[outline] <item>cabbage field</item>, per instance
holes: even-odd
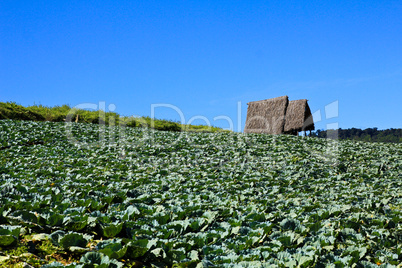
[[[0,120],[0,266],[27,264],[36,267],[287,267],[397,267],[402,261],[402,144],[388,144],[330,140],[295,136],[230,133],[193,133],[154,131],[136,128],[102,127],[93,124],[37,122]]]

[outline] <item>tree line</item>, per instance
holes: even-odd
[[[341,128],[337,130],[329,129],[331,130],[317,130],[311,133],[311,137],[328,138],[336,138],[343,140],[352,140],[372,142],[402,143],[402,128],[394,128],[382,130],[378,130],[377,128],[368,128],[363,130],[358,128],[344,129]]]

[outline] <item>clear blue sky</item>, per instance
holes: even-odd
[[[125,115],[151,115],[151,104],[168,103],[181,109],[187,122],[192,116],[205,116],[216,126],[229,127],[224,120],[213,121],[213,117],[225,115],[231,117],[237,130],[237,105],[241,102],[241,119],[243,128],[246,116],[247,102],[286,95],[292,100],[306,97],[313,112],[320,110],[322,118],[315,123],[317,128],[325,129],[327,124],[337,122],[341,128],[402,128],[402,1],[342,1],[167,1],[34,1],[2,0],[0,4],[0,101],[14,101],[23,105],[41,104],[48,106],[67,104],[74,106],[84,102],[114,104],[118,113]],[[155,117],[176,120],[180,118],[171,108],[156,108]],[[339,117],[325,119],[325,106],[335,101],[339,102]],[[193,123],[203,123],[198,119]]]

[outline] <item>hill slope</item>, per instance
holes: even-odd
[[[23,260],[36,266],[56,261],[66,264],[104,262],[116,267],[123,265],[170,266],[176,263],[195,267],[200,261],[204,265],[231,266],[235,264],[272,267],[324,267],[328,264],[346,267],[358,264],[362,267],[373,267],[377,264],[399,264],[402,260],[401,248],[402,214],[402,144],[380,144],[346,141],[335,143],[326,139],[231,133],[193,133],[148,131],[144,129],[111,127],[101,128],[93,124],[67,124],[59,123],[0,120],[0,224],[0,244],[3,254],[15,255],[28,250],[36,255]],[[22,261],[21,257],[3,261],[9,265]]]
[[[22,120],[37,121],[62,122],[68,122],[91,123],[97,124],[101,123],[107,125],[121,125],[129,127],[150,128],[165,131],[174,131],[178,132],[182,131],[191,132],[229,132],[218,127],[203,125],[193,125],[183,124],[169,120],[151,118],[149,117],[144,117],[122,116],[114,112],[105,112],[101,110],[95,111],[74,108],[67,105],[48,107],[40,105],[36,105],[25,107],[12,102],[0,102],[0,119]]]

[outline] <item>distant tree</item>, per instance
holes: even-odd
[[[371,142],[379,142],[398,143],[402,143],[402,129],[397,129],[393,128],[384,130],[379,130],[375,127],[373,128],[368,128],[363,130],[355,128],[348,129],[344,129],[340,128],[337,130],[318,130],[311,133],[311,137],[325,138],[329,137],[330,138],[335,138],[337,133],[338,139],[343,140],[347,139],[352,140],[357,140]]]

